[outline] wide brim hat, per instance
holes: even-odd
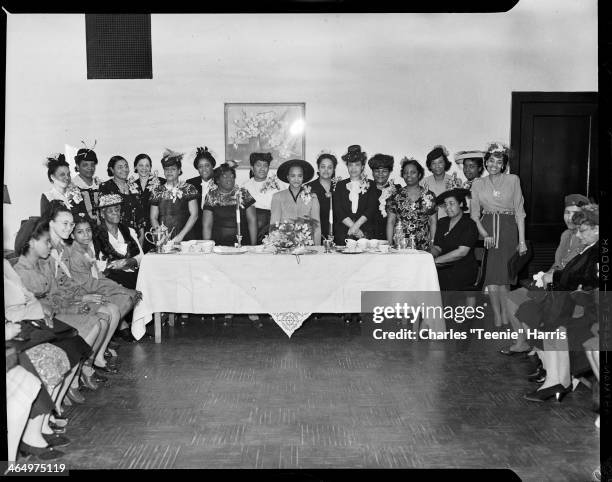
[[[570,194],[565,197],[564,202],[566,207],[571,206],[575,206],[579,207],[590,204],[590,200],[586,196],[579,194]]]
[[[39,223],[41,219],[40,217],[32,217],[23,223],[20,228],[16,236],[15,241],[14,248],[16,253],[20,255],[22,250],[26,243],[30,240],[32,235]]]
[[[314,169],[311,164],[304,160],[297,159],[293,159],[284,162],[278,167],[277,174],[278,179],[288,184],[288,176],[289,172],[292,167],[297,166],[301,167],[303,171],[303,182],[305,183],[311,180],[314,176]]]
[[[436,197],[435,202],[438,206],[439,205],[443,204],[448,197],[455,197],[459,203],[463,202],[470,194],[470,190],[463,188],[455,188],[446,191],[442,193]]]
[[[357,145],[352,145],[347,148],[347,153],[342,156],[342,158],[346,163],[353,162],[360,162],[363,164],[367,161],[367,154],[361,150],[361,146]]]
[[[483,160],[484,158],[485,152],[476,150],[474,151],[463,151],[459,152],[454,155],[454,160],[456,161],[468,159],[479,159]]]
[[[376,154],[368,161],[368,165],[373,171],[381,168],[391,170],[393,169],[394,161],[393,156],[384,154]]]
[[[123,199],[122,199],[121,195],[117,194],[108,194],[102,195],[99,199],[99,203],[98,208],[101,209],[108,207],[122,204]]]

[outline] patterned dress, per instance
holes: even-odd
[[[230,193],[222,192],[219,188],[209,192],[205,200],[203,210],[213,212],[213,217],[212,238],[217,245],[228,246],[233,246],[237,239],[236,199],[238,190],[241,192],[242,205],[240,211],[240,228],[243,239],[242,244],[251,244],[252,240],[249,239],[249,232],[246,214],[246,209],[255,204],[255,200],[251,195],[248,190],[235,186]]]
[[[198,193],[194,186],[183,181],[181,181],[178,185],[172,188],[168,188],[167,184],[161,185],[153,191],[150,201],[151,205],[159,207],[158,223],[166,226],[170,232],[172,231],[171,237],[175,237],[183,228],[187,222],[190,216],[188,205],[190,201],[198,199]],[[184,238],[185,241],[191,239],[189,232]]]
[[[430,250],[430,230],[429,219],[432,214],[436,213],[435,196],[433,192],[420,187],[421,193],[419,197],[416,201],[412,201],[409,197],[407,187],[404,187],[392,197],[388,199],[386,209],[387,213],[393,213],[402,224],[403,231],[407,241],[411,235],[415,235],[415,248],[421,250]]]

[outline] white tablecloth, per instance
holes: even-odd
[[[312,313],[361,313],[361,291],[420,291],[439,292],[439,284],[433,257],[428,253],[357,254],[323,253],[319,246],[319,254],[299,255],[299,260],[293,255],[281,255],[249,253],[237,255],[199,254],[146,254],[142,260],[136,289],[143,293],[143,299],[134,309],[132,332],[137,340],[145,334],[145,326],[156,312],[213,314],[226,313],[241,314],[270,313],[289,336]],[[435,330],[444,330],[444,319],[429,320],[428,325]]]

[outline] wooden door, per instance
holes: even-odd
[[[561,92],[557,93],[539,92],[512,92],[512,105],[511,146],[515,157],[510,170],[520,176],[525,202],[526,220],[526,238],[537,243],[558,243],[561,232],[566,228],[563,220],[564,196],[570,193],[579,193],[599,199],[598,185],[597,92]]]

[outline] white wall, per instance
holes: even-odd
[[[433,144],[443,143],[452,151],[483,147],[488,140],[509,140],[511,91],[597,91],[597,38],[596,3],[589,0],[522,0],[516,8],[507,14],[173,15],[152,15],[153,80],[86,80],[85,27],[84,15],[10,15],[7,24],[7,76],[5,176],[13,204],[4,206],[4,247],[12,246],[20,218],[38,214],[40,193],[48,188],[43,161],[48,154],[98,139],[99,176],[106,179],[106,161],[117,153],[131,161],[140,151],[152,155],[156,169],[164,147],[187,151],[198,145],[207,145],[223,160],[224,130],[224,102],[306,102],[306,158],[313,163],[320,149],[330,149],[341,156],[349,144],[360,143],[367,153],[385,152],[399,159],[406,154],[422,160]],[[195,175],[188,160],[185,175]]]

